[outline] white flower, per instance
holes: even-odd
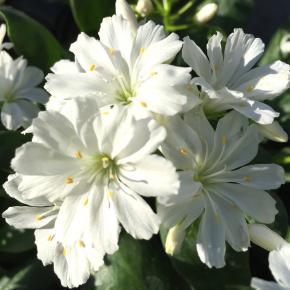
[[[31,124],[31,120],[37,116],[39,109],[36,103],[45,103],[47,100],[47,94],[43,89],[35,87],[43,81],[43,75],[42,71],[35,67],[27,66],[27,61],[21,57],[14,60],[11,57],[6,51],[0,51],[0,83],[1,85],[0,100],[3,104],[1,114],[1,121],[6,128],[10,130],[15,130],[21,127],[26,127]]]
[[[261,279],[257,278],[253,278],[251,282],[251,287],[258,290],[290,290],[290,245],[288,244],[283,246],[279,249],[272,251],[269,255],[269,267],[277,283],[265,281]]]
[[[165,129],[159,126],[151,119],[136,120],[124,107],[102,108],[99,114],[91,116],[91,106],[86,107],[78,103],[74,106],[80,111],[71,110],[70,120],[58,112],[41,112],[32,124],[33,140],[17,149],[16,155],[12,162],[12,167],[21,178],[18,188],[25,200],[33,200],[42,197],[54,204],[61,204],[55,220],[54,235],[56,240],[66,247],[73,246],[80,241],[91,241],[92,248],[101,248],[101,252],[112,254],[118,249],[118,241],[121,223],[125,230],[135,238],[148,239],[158,232],[160,222],[158,217],[140,195],[147,197],[173,194],[177,193],[179,186],[178,176],[172,163],[157,155],[152,154],[164,139],[166,135]],[[23,227],[29,227],[29,223],[23,220]],[[12,218],[5,212],[6,219]],[[15,224],[11,219],[10,224]]]
[[[202,97],[204,102],[205,110],[209,113],[221,112],[226,110],[233,109],[260,124],[271,124],[279,114],[262,101],[272,99],[279,95],[289,87],[290,73],[290,66],[278,60],[272,64],[259,67],[252,69],[261,56],[264,50],[264,44],[260,39],[244,33],[242,29],[236,29],[228,38],[223,52],[221,42],[223,37],[221,33],[217,32],[217,34],[211,37],[207,45],[207,58],[200,48],[191,40],[187,36],[183,49],[183,57],[186,63],[190,65],[198,76],[193,81],[198,85],[200,85],[204,93]]]
[[[90,275],[91,271],[97,271],[103,264],[103,260],[104,252],[99,248],[92,247],[92,242],[89,237],[89,233],[87,233],[78,241],[70,243],[64,244],[59,240],[56,231],[55,222],[62,205],[60,200],[55,203],[49,202],[46,198],[42,197],[31,199],[25,199],[19,188],[23,178],[17,174],[8,176],[8,181],[4,184],[4,188],[10,196],[27,205],[21,206],[11,207],[3,213],[3,217],[6,218],[6,222],[16,228],[21,229],[28,228],[35,229],[35,241],[37,248],[37,256],[43,262],[44,266],[53,263],[55,272],[60,279],[63,286],[71,288],[76,287],[86,282]]]
[[[79,35],[77,41],[71,45],[70,51],[75,55],[75,62],[61,61],[52,68],[54,74],[48,74],[45,87],[54,97],[65,99],[70,99],[78,97],[95,98],[100,106],[115,104],[121,104],[133,111],[136,117],[141,118],[147,116],[149,112],[165,115],[173,115],[183,110],[186,105],[189,110],[197,101],[189,85],[190,79],[190,68],[177,67],[169,64],[179,51],[182,45],[177,35],[173,33],[167,36],[164,31],[162,26],[156,25],[151,21],[139,26],[135,32],[131,27],[133,22],[125,19],[123,15],[129,12],[125,1],[117,1],[116,5],[124,8],[112,17],[108,17],[103,20],[99,34],[100,40],[90,37],[83,33]],[[190,103],[186,103],[189,95]]]
[[[138,0],[136,7],[136,11],[142,16],[144,17],[150,15],[152,13],[154,8],[151,0]]]
[[[279,166],[272,164],[246,165],[257,155],[259,140],[255,125],[248,126],[246,118],[233,111],[229,113],[219,121],[215,132],[201,110],[185,114],[185,122],[177,117],[172,117],[171,121],[167,123],[168,137],[162,145],[162,151],[167,159],[172,160],[179,172],[181,185],[178,195],[170,197],[159,197],[159,205],[158,212],[164,225],[169,229],[178,224],[180,228],[184,230],[200,217],[201,217],[197,239],[197,249],[200,259],[210,267],[214,266],[218,268],[224,266],[225,242],[226,240],[235,251],[246,251],[250,243],[246,215],[261,223],[272,223],[277,212],[274,199],[264,190],[278,188],[284,181],[283,169]]]
[[[216,14],[218,10],[218,5],[215,3],[208,3],[204,5],[203,5],[195,15],[195,20],[199,23],[205,23],[211,20]]]

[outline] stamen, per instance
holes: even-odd
[[[219,70],[220,66],[218,64],[214,64],[214,66],[213,66],[215,71]]]
[[[228,140],[226,136],[222,136],[222,137],[221,141],[222,145],[226,145],[228,142]]]
[[[108,168],[108,167],[110,163],[110,159],[108,157],[104,156],[104,158],[103,156],[101,160],[102,160],[103,167],[104,169]]]
[[[113,56],[115,51],[114,50],[113,48],[109,48],[109,52],[110,56]]]
[[[78,246],[82,248],[85,248],[85,243],[81,240],[78,241]]]
[[[145,51],[146,50],[142,47],[141,47],[139,52],[141,56]]]
[[[96,67],[96,65],[92,64],[89,69],[90,71],[94,71]]]
[[[36,215],[36,220],[39,221],[43,220],[44,218],[44,216],[42,215],[38,215],[37,217]]]
[[[255,88],[251,85],[250,85],[246,87],[246,91],[247,93],[251,93],[254,89]]]
[[[180,150],[180,154],[184,156],[187,156],[188,154],[188,150],[185,148],[181,148]]]
[[[85,197],[83,202],[83,206],[87,206],[87,205],[89,201],[88,197]]]
[[[193,88],[191,84],[188,84],[186,88],[188,90],[186,91],[193,92]]]
[[[220,223],[220,215],[217,213],[214,214],[214,218],[216,222],[216,223]]]
[[[158,73],[156,71],[152,71],[150,74],[151,77],[152,75],[152,77],[157,75]]]
[[[63,250],[63,256],[66,257],[67,253],[67,249],[65,247]]]
[[[82,158],[82,154],[81,151],[76,151],[74,154],[76,158],[81,159]]]
[[[113,195],[113,192],[111,191],[109,191],[108,194],[111,199]]]
[[[109,115],[109,112],[105,111],[105,112],[100,113],[105,116]]]
[[[253,181],[252,180],[252,177],[250,176],[245,176],[244,179],[244,181],[249,182]]]
[[[65,181],[66,184],[70,184],[74,182],[73,178],[70,176],[68,176]]]
[[[48,237],[48,241],[52,241],[54,237],[55,236],[49,235]]]
[[[140,105],[145,108],[147,108],[147,103],[143,101],[140,101]]]

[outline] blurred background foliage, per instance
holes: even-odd
[[[196,225],[192,225],[187,234],[180,253],[174,258],[170,258],[163,252],[165,229],[161,230],[161,240],[158,235],[150,241],[136,241],[123,232],[120,242],[120,250],[112,256],[108,256],[104,267],[85,285],[78,288],[85,290],[229,290],[247,290],[252,275],[267,279],[271,279],[267,261],[267,252],[254,246],[247,253],[236,253],[228,249],[227,254],[227,266],[221,270],[209,269],[199,261],[195,248]],[[164,24],[167,31],[177,31],[181,37],[188,35],[204,48],[209,36],[218,30],[227,35],[236,27],[242,27],[245,31],[263,39],[267,44],[265,53],[259,64],[266,64],[279,59],[290,63],[290,44],[287,48],[287,36],[290,32],[290,0],[215,0],[210,1],[192,0],[153,0],[153,12],[145,18]],[[8,0],[0,6],[0,18],[7,24],[9,37],[15,45],[14,56],[23,55],[31,64],[40,67],[46,74],[54,62],[62,58],[71,58],[68,48],[81,30],[96,38],[102,17],[114,14],[114,0]],[[33,232],[29,230],[17,231],[5,224],[4,220],[0,218],[0,290],[26,289],[31,290],[46,290],[63,289],[53,272],[52,266],[43,267],[36,257]],[[23,135],[18,132],[9,132],[0,127],[0,179],[3,184],[11,170],[9,165],[16,148],[29,140],[31,136]],[[279,162],[286,170],[287,181],[290,181],[290,144],[267,142],[261,146],[258,161],[262,163]],[[273,194],[280,210],[275,222],[271,227],[290,241],[288,221],[290,206],[289,184],[286,184]],[[280,121],[287,132],[290,133],[290,90],[276,100],[271,105],[281,112]],[[214,2],[218,4],[218,11],[212,19],[205,23],[197,23],[194,16],[198,9],[207,2]],[[1,212],[16,203],[0,189],[0,208]],[[175,62],[180,65],[184,64],[179,56]],[[134,8],[137,2],[132,0],[130,3]],[[284,51],[281,50],[281,43],[284,43]]]

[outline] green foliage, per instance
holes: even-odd
[[[113,0],[70,0],[70,6],[76,23],[81,31],[85,32],[90,35],[97,36],[97,32],[99,31],[101,21],[105,17],[114,14],[114,5],[115,1]]]
[[[67,56],[67,55],[60,44],[50,32],[42,25],[24,13],[10,7],[0,7],[0,16],[6,23],[10,40],[14,43],[15,49],[19,55],[23,55],[28,60],[30,64],[37,66],[46,72],[48,72],[50,67],[58,60]]]
[[[189,289],[179,278],[176,272],[171,267],[168,258],[163,251],[159,241],[157,239],[153,239],[150,241],[143,241],[135,240],[127,234],[125,234],[121,237],[119,250],[113,255],[108,257],[106,264],[95,276],[96,280],[97,290],[137,290],[185,290]]]

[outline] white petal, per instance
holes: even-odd
[[[273,141],[278,142],[287,142],[288,140],[288,135],[287,133],[277,121],[275,121],[271,124],[265,125],[261,125],[257,124],[259,133],[264,137]]]
[[[80,72],[79,68],[78,67],[75,62],[67,60],[61,60],[57,62],[51,67],[51,71],[56,74],[72,74]]]
[[[11,164],[13,168],[16,172],[28,175],[56,175],[60,174],[62,175],[68,173],[68,177],[72,171],[78,169],[78,162],[75,158],[71,158],[67,157],[62,154],[52,150],[39,143],[30,142],[25,144],[16,150],[16,154]]]
[[[43,104],[47,102],[49,96],[47,92],[40,88],[25,88],[18,92],[17,93],[17,98],[20,99],[25,99],[30,101],[39,103],[43,103]]]
[[[278,189],[281,185],[285,183],[284,171],[283,168],[275,164],[260,164],[254,165],[245,166],[237,170],[229,172],[226,172],[217,177],[218,182],[236,182],[247,186],[265,190],[270,189]]]
[[[289,278],[290,270],[290,249],[289,244],[285,244],[287,245],[283,246],[278,250],[272,251],[269,255],[269,266],[272,273],[278,283],[282,286],[286,287],[290,287],[290,282]]]
[[[138,194],[146,196],[159,196],[166,195],[177,194],[179,186],[179,182],[178,175],[175,168],[172,163],[168,161],[162,157],[155,155],[151,155],[143,158],[143,159],[136,163],[125,165],[120,169],[120,180],[127,186],[132,190]]]
[[[44,266],[51,264],[54,260],[56,248],[56,242],[54,238],[54,230],[50,228],[46,229],[46,228],[42,229],[39,229],[35,231],[35,241],[37,248],[37,256],[42,262]]]
[[[245,103],[240,105],[238,104],[231,104],[232,108],[249,118],[260,124],[266,124],[264,125],[270,124],[275,120],[273,119],[279,117],[279,113],[275,112],[271,107],[261,102],[249,100]]]
[[[23,122],[23,113],[20,107],[16,102],[11,102],[13,103],[4,103],[1,113],[1,120],[3,125],[9,130],[15,130],[22,126]]]
[[[207,81],[211,79],[211,70],[209,62],[207,58],[200,48],[198,47],[194,41],[192,41],[189,37],[185,37],[187,38],[184,38],[184,43],[182,53],[183,58],[187,64],[191,66],[198,76],[204,77]]]
[[[39,69],[35,67],[26,67],[21,76],[21,80],[17,88],[18,89],[30,87],[31,88],[40,84],[43,80],[44,76],[43,72]]]
[[[55,212],[47,215],[44,214],[52,210],[52,207],[40,207],[18,206],[14,206],[16,207],[11,207],[6,210],[2,215],[3,218],[5,218],[7,223],[19,229],[30,228],[30,229],[41,228],[43,227],[55,219]]]
[[[251,287],[257,290],[288,290],[283,287],[277,284],[278,283],[270,282],[257,278],[252,278],[251,283]]]
[[[125,229],[132,237],[140,239],[145,239],[147,240],[151,238],[153,234],[158,233],[160,221],[158,217],[152,210],[148,204],[140,197],[133,192],[126,188],[127,189],[120,190],[116,192],[112,192],[112,201],[118,215],[119,220]]]
[[[246,214],[250,216],[259,222],[268,224],[274,222],[275,216],[278,212],[275,206],[276,202],[267,192],[249,187],[237,184],[225,183],[219,183],[221,184],[211,185],[208,186],[209,190],[214,192],[217,194],[221,194],[230,200]]]
[[[197,240],[197,246],[196,244],[198,254],[202,262],[206,264],[210,269],[211,267],[222,268],[225,264],[225,229],[224,225],[220,219],[219,213],[212,205],[211,203],[207,198],[206,203],[205,212],[200,223],[199,228]]]

